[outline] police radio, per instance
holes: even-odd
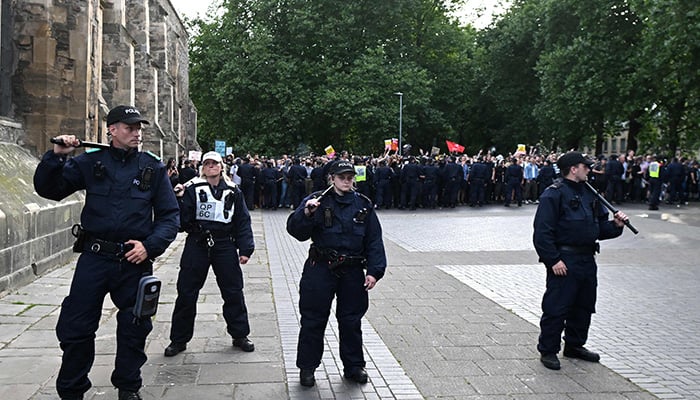
[[[133,309],[133,313],[136,318],[143,318],[150,317],[156,314],[160,292],[161,286],[161,281],[154,276],[150,275],[141,278],[139,283],[136,301]]]

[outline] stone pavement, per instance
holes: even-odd
[[[386,276],[370,294],[371,305],[363,326],[370,384],[360,385],[344,381],[338,354],[337,325],[331,315],[322,366],[316,373],[317,387],[301,388],[295,363],[296,337],[298,330],[298,282],[308,243],[299,243],[284,231],[287,214],[284,210],[252,212],[257,250],[244,270],[255,353],[245,353],[232,348],[221,313],[221,298],[211,275],[200,296],[195,336],[184,353],[168,359],[161,354],[167,344],[179,257],[184,244],[182,234],[155,266],[155,273],[164,283],[158,314],[147,347],[149,358],[143,370],[145,399],[385,399],[619,399],[698,398],[698,345],[697,340],[698,302],[696,294],[697,225],[682,221],[698,221],[697,213],[679,211],[661,219],[661,213],[628,212],[642,233],[638,237],[628,234],[603,246],[601,257],[599,307],[591,333],[591,347],[602,352],[601,365],[562,358],[562,371],[549,371],[540,365],[536,351],[538,307],[544,284],[530,240],[533,206],[507,209],[494,206],[476,210],[465,208],[419,212],[381,211],[389,262]],[[54,331],[60,303],[68,291],[74,265],[67,265],[0,299],[0,400],[56,399],[54,384],[61,357]],[[109,381],[115,349],[115,308],[107,297],[96,341],[97,356],[90,376],[94,386],[86,399],[116,399],[116,393]],[[683,261],[664,262],[672,250]],[[664,307],[678,319],[664,317]],[[641,356],[644,366],[630,363]]]

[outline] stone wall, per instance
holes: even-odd
[[[75,194],[60,202],[43,199],[33,191],[33,176],[38,160],[25,149],[15,144],[0,143],[0,161],[5,167],[0,175],[0,258],[0,293],[27,283],[48,270],[64,264],[73,256],[72,249],[73,238],[70,232],[71,226],[78,220],[83,202],[83,195]]]
[[[135,105],[152,124],[143,130],[143,148],[166,159],[200,149],[196,139],[196,109],[189,97],[188,63],[188,34],[168,0],[2,0],[0,39],[2,46],[0,58],[0,161],[5,168],[0,169],[0,293],[21,286],[43,272],[66,262],[72,255],[70,227],[79,221],[84,196],[82,192],[60,202],[42,199],[33,190],[32,177],[40,156],[50,147],[49,138],[59,134],[74,134],[89,141],[108,142],[105,118],[110,108],[122,104]]]

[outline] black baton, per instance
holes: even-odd
[[[313,198],[320,201],[334,186],[335,185],[330,185],[329,187],[322,192],[319,196]],[[309,208],[311,207],[305,206],[305,208]]]
[[[617,209],[609,202],[591,185],[586,181],[584,181],[586,187],[592,191],[598,198],[604,206],[614,214],[616,214],[619,210]],[[629,228],[635,235],[640,232],[630,223],[628,218],[628,220],[624,221],[625,226]]]
[[[72,146],[75,147],[85,147],[94,148],[109,149],[110,145],[108,144],[99,143],[93,142],[89,142],[78,139],[80,141],[79,142],[78,146]],[[70,146],[66,144],[63,140],[64,139],[56,138],[51,138],[50,141],[51,143],[60,145],[66,147],[70,147]]]

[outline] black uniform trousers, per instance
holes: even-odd
[[[56,329],[57,338],[63,351],[62,362],[56,383],[57,391],[60,397],[81,397],[91,386],[88,374],[93,364],[95,355],[95,334],[98,328],[105,296],[109,293],[112,301],[118,309],[117,318],[117,344],[115,366],[111,376],[111,383],[119,389],[137,392],[142,385],[140,369],[147,359],[144,349],[147,335],[152,331],[151,318],[136,319],[132,312],[135,303],[140,277],[152,273],[152,264],[147,261],[138,265],[85,251],[79,258],[73,277],[69,294],[63,301]]]
[[[217,283],[224,301],[223,308],[223,315],[227,325],[227,332],[234,338],[246,337],[250,332],[248,316],[243,291],[243,277],[235,245],[230,238],[224,238],[216,239],[214,246],[210,249],[198,234],[189,234],[182,255],[177,283],[177,290],[178,294],[173,312],[170,336],[171,342],[186,343],[192,339],[196,314],[196,307],[199,293],[205,282],[210,264],[215,274]]]
[[[248,210],[254,210],[254,206],[255,204],[254,200],[255,188],[255,180],[251,179],[241,179],[241,184],[240,188],[243,194]]]
[[[561,348],[561,335],[564,331],[564,339],[567,345],[576,347],[582,346],[586,343],[592,315],[595,311],[595,307],[597,292],[597,266],[595,261],[594,254],[579,254],[561,253],[562,259],[567,267],[567,276],[557,276],[548,267],[546,289],[542,303],[542,309],[543,313],[540,322],[541,333],[539,337],[538,350],[543,354],[557,354]]]
[[[418,196],[421,190],[420,184],[417,179],[411,179],[404,182],[401,187],[401,207],[406,208],[415,209]]]
[[[521,181],[518,179],[509,179],[506,185],[505,201],[505,205],[509,205],[513,198],[513,191],[515,195],[515,200],[519,206],[522,204],[522,190]]]
[[[381,180],[377,183],[376,192],[376,204],[378,207],[391,208],[392,202],[392,195],[391,180]]]
[[[660,199],[662,187],[662,181],[658,178],[649,178],[649,199],[648,201],[650,206],[658,206],[660,203]]]
[[[485,180],[480,178],[476,178],[472,180],[470,188],[471,189],[470,194],[470,205],[473,206],[481,204],[484,204],[485,198]]]
[[[269,180],[265,180],[264,187],[264,201],[263,208],[277,208],[278,203],[277,200],[277,184],[275,180],[267,179]]]
[[[339,350],[345,372],[351,373],[354,368],[365,367],[362,340],[361,321],[369,307],[368,294],[364,287],[365,273],[361,267],[343,267],[337,275],[322,263],[314,263],[307,260],[301,277],[299,306],[301,317],[301,323],[297,351],[297,367],[301,369],[316,369],[320,364],[323,355],[324,335],[334,297],[336,298],[336,314],[339,332]]]

